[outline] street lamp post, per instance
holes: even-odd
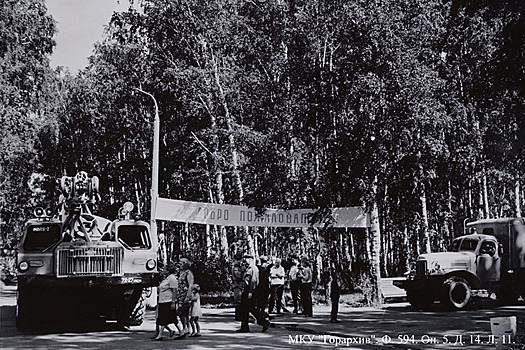
[[[158,106],[156,99],[153,95],[140,89],[135,89],[138,91],[152,98],[154,102],[155,110],[154,126],[153,145],[152,170],[151,201],[151,211],[150,220],[151,232],[153,237],[157,237],[156,209],[158,194],[159,153],[160,135],[160,122]],[[167,258],[165,248],[162,249],[164,266],[166,266]],[[164,243],[162,247],[165,247]]]

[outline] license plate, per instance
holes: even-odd
[[[142,282],[142,278],[138,277],[122,277],[121,282],[123,284],[131,284],[140,283]]]

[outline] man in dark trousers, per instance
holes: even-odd
[[[264,315],[256,308],[256,288],[259,283],[259,272],[252,254],[245,254],[244,257],[247,267],[244,280],[245,282],[243,292],[241,299],[241,328],[236,332],[249,332],[249,314],[251,313],[256,319],[258,324],[263,326],[262,331],[265,332],[269,326],[269,321],[265,319]]]
[[[338,313],[340,294],[341,288],[339,284],[339,275],[335,267],[331,267],[330,270],[329,292],[330,296],[331,304],[330,323],[338,323],[340,322],[337,317]]]
[[[264,255],[259,258],[260,263],[257,267],[259,271],[259,283],[256,289],[257,309],[267,318],[269,317],[266,311],[266,307],[268,303],[268,299],[270,294],[269,275],[269,271],[267,261],[267,259]]]
[[[313,313],[312,296],[311,297],[313,276],[311,267],[309,262],[306,257],[302,258],[301,266],[298,272],[297,276],[301,281],[300,291],[301,297],[301,303],[303,307],[303,313],[305,317],[312,317]]]
[[[245,267],[243,261],[243,255],[239,253],[236,253],[231,268],[231,274],[233,293],[233,297],[235,308],[235,321],[241,321],[241,300],[244,287],[244,283]]]

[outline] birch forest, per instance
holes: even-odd
[[[83,170],[100,178],[101,200],[93,211],[112,219],[123,202],[132,201],[146,221],[150,214],[154,101],[139,90],[152,94],[158,103],[160,123],[159,197],[192,201],[241,205],[254,208],[317,209],[316,221],[328,223],[322,228],[297,229],[211,226],[159,221],[169,258],[190,257],[204,292],[221,292],[229,290],[228,264],[235,253],[252,247],[257,254],[287,259],[290,253],[307,256],[314,264],[315,282],[321,289],[325,269],[331,262],[346,270],[347,290],[369,284],[371,301],[380,301],[380,277],[401,276],[420,253],[446,250],[452,239],[463,234],[464,221],[522,215],[525,204],[525,1],[507,0],[136,0],[128,12],[114,13],[86,68],[74,74],[62,67],[50,68],[57,24],[47,12],[45,0],[0,0],[0,242],[5,249],[16,248],[23,226],[36,205],[54,206],[54,179]],[[330,228],[329,208],[363,206],[372,216],[369,230]]]

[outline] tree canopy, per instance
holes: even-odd
[[[149,216],[153,102],[138,90],[149,92],[158,101],[161,123],[160,197],[245,205],[257,208],[318,208],[318,219],[330,223],[326,208],[363,205],[372,215],[372,228],[365,234],[357,230],[311,230],[202,227],[163,222],[171,256],[197,255],[203,270],[221,269],[238,247],[254,249],[258,254],[284,256],[297,251],[318,262],[315,267],[319,277],[329,262],[343,266],[351,280],[369,278],[377,285],[380,275],[400,275],[419,252],[443,250],[451,239],[463,233],[463,220],[484,217],[521,216],[524,201],[525,117],[524,5],[514,1],[380,1],[298,0],[236,1],[142,0],[140,10],[114,13],[103,40],[96,45],[88,66],[74,77],[63,69],[50,70],[48,57],[53,48],[54,20],[46,14],[44,1],[2,1],[0,7],[1,126],[0,205],[3,244],[15,242],[20,223],[31,204],[27,183],[84,170],[101,177],[102,195],[99,210],[109,216],[117,203],[133,199],[144,216]],[[222,289],[220,273],[213,288]]]

